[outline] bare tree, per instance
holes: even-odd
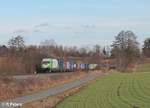
[[[101,47],[99,45],[95,45],[93,48],[93,54],[92,59],[93,57],[94,62],[99,64],[101,62],[103,55],[102,57]]]
[[[49,57],[51,57],[55,56],[54,53],[57,46],[56,42],[52,39],[50,40],[46,40],[42,42],[41,41],[40,47],[40,51],[44,53]]]
[[[7,56],[8,52],[8,50],[7,46],[3,45],[1,46],[0,47],[0,56]]]
[[[149,57],[150,57],[150,38],[147,38],[144,42],[143,48],[143,52],[144,56]]]
[[[137,42],[135,34],[131,31],[122,31],[118,34],[119,35],[115,37],[115,41],[114,41],[112,46],[113,48],[112,50],[113,54],[115,57],[117,61],[117,65],[119,70],[122,71],[126,71],[127,67],[128,69],[129,64],[133,63],[139,55],[139,53],[138,42]]]
[[[17,51],[22,51],[25,47],[25,42],[22,36],[18,36],[16,37],[12,37],[8,42],[8,44],[9,48],[10,48]]]
[[[56,46],[56,44],[55,40],[51,39],[50,40],[46,40],[42,42],[41,41],[41,46]]]
[[[103,48],[103,54],[105,57],[106,58],[110,58],[111,54],[111,50],[109,46],[107,46]]]

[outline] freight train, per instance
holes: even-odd
[[[92,64],[80,62],[78,62],[72,59],[60,59],[48,58],[44,58],[41,63],[39,67],[38,65],[36,68],[36,73],[40,73],[43,72],[41,73],[45,72],[43,73],[47,72],[46,73],[50,72],[48,73],[55,72],[67,72],[82,71],[80,70],[84,71],[88,71],[90,70],[101,69],[99,68],[104,67],[115,68],[115,65],[105,64],[94,64],[94,63]]]

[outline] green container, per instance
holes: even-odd
[[[52,59],[52,67],[51,65],[52,70],[57,71],[59,68],[59,63],[57,59]]]

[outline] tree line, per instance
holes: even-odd
[[[24,38],[21,36],[15,36],[17,37],[13,37],[7,41],[9,42],[7,43],[9,44],[0,46],[0,73],[7,74],[27,74],[34,73],[35,69],[37,65],[40,65],[42,58],[49,57],[56,58],[73,59],[87,63],[100,63],[102,59],[106,57],[108,51],[104,48],[102,48],[98,45],[95,45],[90,48],[89,46],[78,48],[80,47],[73,46],[71,47],[59,45],[53,40],[46,40],[40,43],[42,44],[38,45],[26,45]],[[104,52],[105,49],[105,54]]]
[[[117,69],[122,72],[127,70],[129,66],[135,63],[139,57],[150,57],[150,38],[145,39],[144,43],[142,47],[142,52],[139,47],[139,43],[137,41],[137,36],[131,31],[121,31],[115,38],[111,46],[102,47],[99,45],[95,45],[91,47],[88,46],[79,48],[75,46],[71,47],[70,47],[59,45],[53,40],[47,40],[43,41],[40,45],[26,45],[24,38],[20,36],[13,37],[9,40],[7,45],[1,45],[0,48],[0,73],[4,73],[5,74],[10,73],[14,74],[14,73],[18,74],[22,73],[26,74],[27,73],[33,73],[35,70],[35,66],[39,64],[44,57],[62,58],[66,59],[70,58],[74,59],[88,63],[102,63],[103,60],[115,60],[115,64],[117,65]]]

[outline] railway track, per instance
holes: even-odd
[[[37,78],[50,77],[58,76],[63,75],[70,75],[75,73],[73,72],[63,72],[61,73],[43,73],[30,75],[19,75],[13,76],[14,79],[21,80],[31,78]]]

